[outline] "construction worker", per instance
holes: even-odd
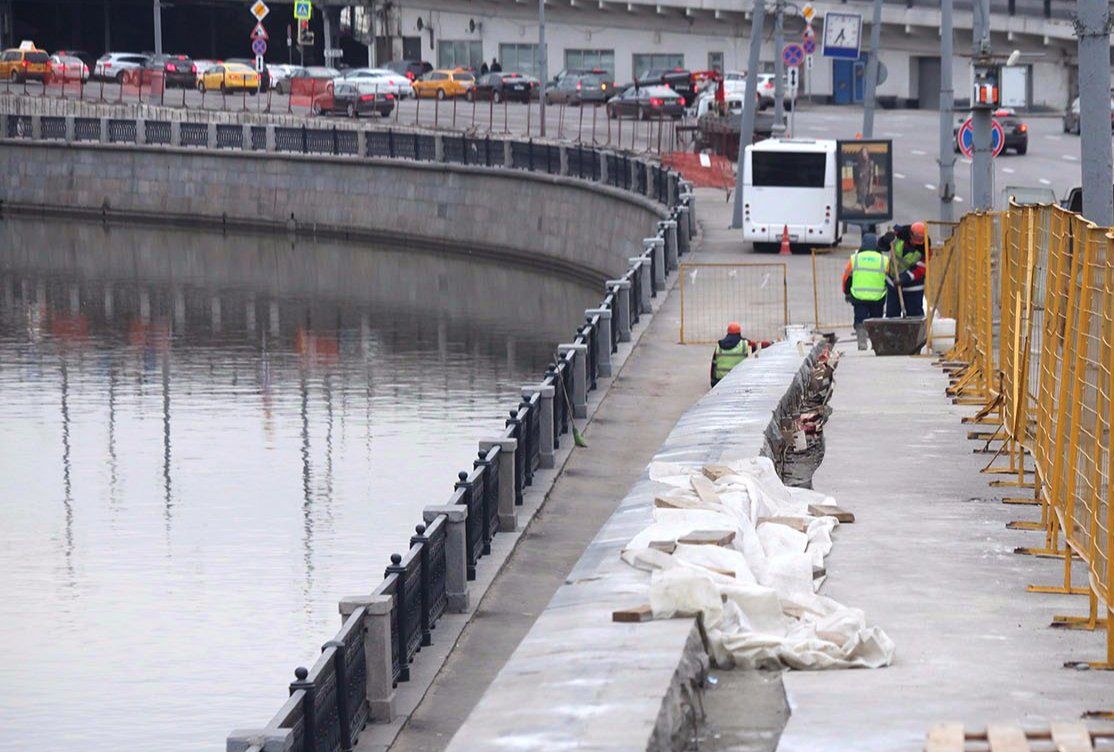
[[[878,250],[878,237],[872,233],[863,233],[859,250],[852,254],[845,267],[842,279],[842,287],[846,300],[852,304],[854,312],[854,326],[859,350],[867,350],[867,332],[863,322],[869,318],[881,318],[884,313],[885,302],[887,295],[887,274],[888,258]]]
[[[729,322],[726,336],[719,340],[712,358],[710,378],[712,388],[721,380],[736,366],[750,355],[751,350],[749,341],[741,336],[741,328],[739,322]]]
[[[908,225],[896,225],[878,240],[879,249],[890,253],[891,264],[887,278],[886,317],[893,318],[902,316],[919,317],[924,315],[923,302],[926,267],[926,228],[924,222],[918,221]]]

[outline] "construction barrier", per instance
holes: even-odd
[[[721,263],[681,263],[679,273],[681,309],[680,340],[682,344],[714,343],[724,336],[728,322],[739,321],[744,337],[759,340],[782,339],[788,320],[787,280],[786,264],[781,263],[747,264]]]
[[[982,406],[973,421],[993,426],[989,442],[1001,438],[1002,444],[986,471],[1001,476],[993,485],[1032,489],[1034,497],[1006,501],[1041,505],[1041,520],[1013,523],[1014,528],[1044,532],[1042,545],[1021,552],[1061,558],[1063,583],[1031,586],[1031,591],[1088,595],[1089,607],[1087,615],[1057,617],[1056,626],[1106,630],[1106,660],[1088,664],[1096,668],[1114,669],[1114,632],[1110,628],[1114,574],[1114,525],[1112,455],[1114,344],[1114,269],[1111,264],[1114,235],[1057,206],[1011,206],[1006,212],[967,214],[930,268],[940,269],[928,288],[940,311],[956,317],[956,344],[944,357],[945,366],[953,370],[951,391],[957,402]],[[1085,564],[1087,583],[1072,583],[1072,560]]]
[[[837,249],[831,252],[819,251],[814,248],[811,253],[813,296],[813,324],[815,329],[821,330],[853,326],[854,314],[853,307],[844,297],[842,284],[842,274],[853,250]]]

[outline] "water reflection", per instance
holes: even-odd
[[[155,739],[167,750],[217,749],[231,727],[263,723],[279,705],[296,662],[306,663],[337,626],[336,600],[366,591],[381,577],[390,553],[404,547],[423,506],[446,501],[457,469],[470,465],[477,441],[498,431],[523,382],[537,380],[552,352],[599,296],[582,285],[499,264],[397,249],[144,229],[109,229],[92,224],[7,220],[0,224],[0,522],[0,640],[10,656],[0,694],[0,749],[114,749]]]

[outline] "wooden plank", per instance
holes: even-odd
[[[833,516],[841,523],[847,524],[856,522],[854,514],[834,505],[809,505],[808,512],[814,516]]]
[[[652,620],[652,610],[650,605],[642,605],[637,607],[615,610],[612,614],[612,621],[622,623],[639,623]]]
[[[1011,725],[992,724],[987,727],[987,737],[989,744],[990,752],[1030,752],[1030,748],[1025,734],[1020,727]]]
[[[810,518],[796,517],[776,516],[778,517],[759,517],[757,522],[759,526],[765,523],[779,524],[787,526],[802,533],[807,532],[807,530]]]
[[[700,499],[706,503],[718,505],[722,503],[718,494],[712,481],[702,475],[695,475],[690,478],[692,487]]]
[[[651,541],[648,546],[649,548],[664,552],[664,553],[671,554],[676,550],[676,542],[671,540],[661,540],[659,541]]]
[[[710,509],[717,510],[721,508],[720,505],[713,505],[699,500],[678,496],[673,497],[655,497],[654,503],[655,507],[662,508],[685,509]]]
[[[728,530],[700,530],[693,531],[679,538],[677,542],[682,544],[697,545],[710,545],[725,546],[731,543],[735,538],[737,532]]]
[[[1085,724],[1078,722],[1053,722],[1050,724],[1052,738],[1055,744],[1057,752],[1093,752],[1093,746],[1090,734]]]
[[[948,723],[935,725],[928,733],[924,752],[964,752],[964,738],[963,725],[956,723]]]
[[[729,466],[714,464],[712,465],[707,465],[702,468],[702,472],[705,477],[712,481],[716,481],[722,477],[735,474],[735,472]]]

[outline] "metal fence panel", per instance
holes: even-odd
[[[681,316],[680,339],[682,344],[713,343],[723,338],[728,322],[740,321],[745,336],[751,339],[774,340],[782,338],[788,319],[786,265],[775,263],[751,264],[716,264],[682,263],[680,267]]]

